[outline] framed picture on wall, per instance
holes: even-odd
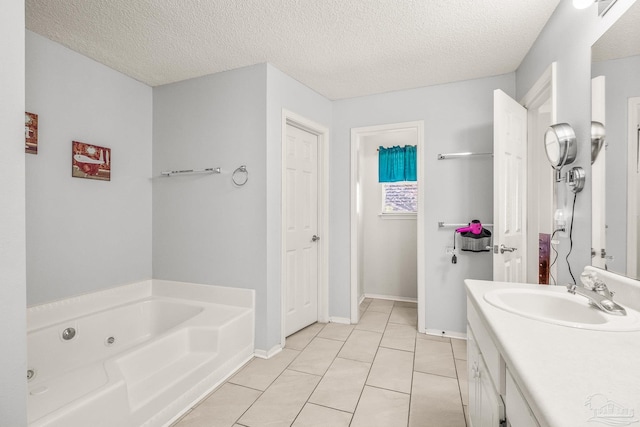
[[[38,150],[38,115],[30,112],[25,112],[25,152],[29,154],[37,154]]]
[[[77,141],[72,141],[72,176],[74,177],[110,181],[111,169],[111,149]]]

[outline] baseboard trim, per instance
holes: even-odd
[[[456,339],[461,339],[466,340],[467,338],[466,333],[455,332],[451,331],[445,331],[434,329],[426,329],[425,334],[430,335],[436,336],[445,337]]]
[[[376,294],[364,293],[364,298],[380,299],[397,301],[404,302],[410,302],[417,303],[417,298],[413,298],[396,296],[384,295]]]
[[[351,322],[350,318],[340,317],[330,317],[329,321],[332,323],[344,324],[348,325],[352,323]]]
[[[257,349],[254,350],[254,356],[258,358],[264,359],[268,359],[274,356],[282,351],[282,346],[278,344],[267,351],[263,350]]]

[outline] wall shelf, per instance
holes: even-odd
[[[439,221],[438,224],[438,228],[458,228],[465,227],[469,225],[468,223],[447,223]],[[493,224],[488,224],[482,223],[483,228],[484,227],[493,227]]]
[[[194,169],[182,170],[178,170],[162,171],[160,175],[169,177],[171,176],[185,174],[221,174],[221,167],[216,168]]]
[[[456,159],[460,158],[479,157],[492,157],[494,153],[484,153],[464,152],[458,153],[450,153],[438,154],[437,157],[438,160]]]

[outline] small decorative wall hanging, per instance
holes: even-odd
[[[29,154],[37,154],[38,148],[38,115],[30,112],[25,112],[25,152]]]
[[[111,170],[111,149],[76,141],[72,142],[72,176],[82,178],[110,181]]]

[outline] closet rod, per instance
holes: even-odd
[[[221,170],[220,166],[215,168],[196,169],[180,170],[162,171],[160,175],[169,177],[174,175],[185,174],[202,174],[207,173],[220,174]]]
[[[438,154],[438,160],[453,159],[457,158],[472,157],[478,157],[493,156],[493,153],[483,153],[465,152],[462,152],[458,153],[454,153]]]
[[[452,223],[438,222],[438,227],[441,228],[457,228],[464,227],[470,225],[467,223],[462,223],[456,224]],[[482,226],[493,227],[493,224],[488,224],[482,223]]]

